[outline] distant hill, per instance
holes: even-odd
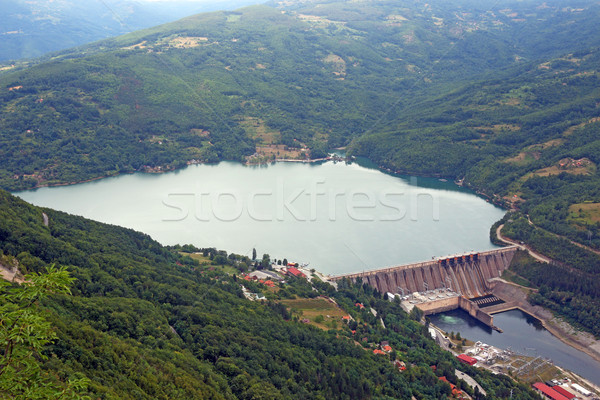
[[[284,148],[311,149],[313,157],[323,154],[323,149],[347,145],[352,139],[380,130],[382,119],[392,117],[408,103],[453,89],[487,73],[498,72],[538,58],[551,59],[575,48],[600,44],[596,22],[600,7],[591,2],[576,8],[559,5],[543,6],[536,2],[504,3],[499,11],[492,2],[466,6],[448,2],[427,4],[406,0],[402,2],[317,3],[304,2],[273,6],[253,6],[236,11],[201,14],[168,24],[56,54],[49,61],[32,63],[30,67],[6,68],[0,79],[0,128],[0,181],[3,187],[15,189],[62,182],[71,182],[122,172],[177,168],[194,161],[243,160],[258,150],[258,159],[288,154]]]
[[[63,0],[59,1],[39,0],[30,1],[20,0],[0,0],[0,39],[2,43],[0,47],[0,61],[36,58],[50,52],[66,49],[114,36],[168,22],[193,14],[220,9],[231,9],[254,3],[253,1],[236,0],[215,2],[165,1],[145,1],[111,0],[106,1],[92,0]]]

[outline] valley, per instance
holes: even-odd
[[[325,399],[537,398],[527,384],[461,363],[431,341],[420,312],[384,298],[394,285],[372,278],[336,281],[337,290],[317,275],[304,279],[294,275],[277,282],[249,279],[247,273],[265,274],[287,257],[330,275],[353,273],[459,253],[488,251],[508,242],[529,250],[533,258],[521,252],[504,265],[500,279],[523,286],[522,300],[573,334],[600,336],[600,175],[600,64],[599,5],[592,0],[522,1],[371,1],[304,0],[275,2],[201,14],[37,57],[0,64],[0,186],[31,203],[0,190],[0,263],[19,284],[4,285],[0,294],[7,319],[23,305],[13,293],[28,293],[30,280],[60,278],[69,285],[26,307],[46,316],[58,335],[37,350],[38,398],[53,398],[43,390],[70,393],[78,387],[93,398]],[[492,289],[475,273],[456,269],[461,294],[476,299]],[[418,292],[417,271],[440,291],[441,275],[424,268],[395,280]],[[12,27],[9,14],[1,19],[9,50],[38,52],[11,40],[26,31]],[[44,5],[37,1],[16,7],[29,25],[28,8]],[[0,390],[22,390],[3,381],[4,367],[0,366]],[[80,20],[92,34],[98,27],[86,18]],[[113,16],[97,15],[110,31]],[[346,156],[329,158],[332,150],[342,148]],[[133,17],[150,21],[154,16],[133,13]],[[480,384],[468,386],[464,373]]]

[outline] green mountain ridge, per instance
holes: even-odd
[[[281,7],[255,6],[236,11],[201,14],[173,23],[108,40],[54,56],[50,61],[0,76],[2,107],[0,111],[0,184],[6,189],[23,189],[35,186],[79,181],[124,172],[177,168],[194,161],[244,160],[257,150],[256,145],[311,148],[314,156],[322,155],[324,149],[345,145],[361,135],[379,130],[382,118],[416,100],[457,87],[483,74],[521,64],[523,60],[560,55],[574,47],[600,45],[594,19],[600,10],[596,4],[583,2],[580,9],[558,5],[540,9],[535,2],[513,3],[498,11],[485,2],[469,13],[458,3],[383,2],[353,3],[299,3]],[[574,35],[569,26],[577,26],[578,34]],[[523,34],[515,40],[515,31]]]
[[[38,0],[0,0],[0,7],[3,12],[0,16],[0,35],[3,45],[0,49],[0,63],[9,60],[16,65],[31,62],[31,58],[45,55],[49,52],[57,51],[171,21],[195,13],[227,8],[231,9],[254,3],[252,1],[236,0],[221,1],[217,4],[209,2],[169,1],[161,1],[143,2],[123,0],[96,1],[92,0],[73,1],[69,0],[56,1]]]

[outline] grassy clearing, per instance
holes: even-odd
[[[232,266],[228,265],[213,265],[212,262],[208,256],[203,256],[203,254],[195,253],[191,253],[179,252],[183,255],[199,261],[201,269],[205,269],[212,268],[217,269],[231,275],[235,274],[239,274],[239,270]]]
[[[589,175],[590,171],[588,167],[580,167],[568,169],[562,169],[557,166],[553,166],[545,168],[533,172],[533,175],[545,177],[545,176],[558,175],[563,172],[576,175]]]
[[[516,284],[524,287],[528,287],[528,288],[532,286],[530,282],[526,279],[522,277],[514,272],[509,270],[504,270],[501,277],[505,280]]]
[[[576,175],[593,175],[596,171],[596,165],[591,160],[584,158],[578,160],[570,158],[566,158],[561,160],[555,165],[540,169],[526,174],[519,180],[523,182],[534,176],[538,176],[545,177],[553,175],[558,175],[564,172],[565,173]]]
[[[336,305],[323,298],[318,298],[316,299],[301,299],[283,300],[280,302],[290,309],[293,315],[297,315],[301,319],[305,318],[310,320],[309,324],[325,330],[342,326],[342,317],[348,314]],[[322,322],[315,322],[315,319],[319,321],[322,316]]]
[[[563,134],[563,136],[569,136],[575,132],[577,130],[584,127],[589,124],[600,122],[600,118],[596,117],[595,118],[591,118],[588,122],[581,123],[577,125],[575,125],[567,129]]]
[[[305,150],[288,148],[283,145],[270,145],[266,146],[257,146],[256,149],[257,153],[263,156],[270,157],[276,159],[303,159],[302,154],[304,152],[308,152]]]
[[[516,156],[504,160],[504,162],[511,163],[519,165],[525,165],[533,161],[538,160],[541,156],[541,152],[546,149],[551,147],[563,145],[565,139],[554,139],[543,143],[530,146],[526,148]]]
[[[568,221],[573,224],[586,226],[594,224],[600,222],[600,203],[579,203],[569,206],[569,212]]]
[[[510,163],[518,165],[525,165],[530,163],[540,158],[540,153],[538,152],[522,152],[517,155],[513,157],[503,160],[507,163]]]
[[[262,119],[253,117],[245,116],[240,124],[245,130],[252,139],[257,140],[261,144],[266,145],[270,145],[278,143],[281,138],[281,135],[279,131],[270,128],[266,125]]]

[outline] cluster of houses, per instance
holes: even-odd
[[[285,282],[284,277],[280,274],[303,278],[307,278],[306,274],[305,274],[296,267],[300,266],[296,263],[289,263],[278,271],[281,273],[268,270],[257,270],[242,276],[245,281],[255,281],[263,284],[268,287],[274,288],[277,282]],[[264,296],[254,293],[250,293],[246,297],[251,300],[260,300],[264,299]]]
[[[378,349],[374,349],[373,352],[375,354],[383,355],[391,353],[393,350],[388,341],[382,341],[380,344]]]
[[[448,380],[445,376],[442,376],[438,378],[438,379],[449,384],[451,388],[451,392],[453,397],[461,399],[464,398],[468,398],[466,395],[453,384],[450,382]]]
[[[266,286],[271,287],[275,287],[275,282],[283,281],[283,278],[278,274],[274,272],[270,271],[253,271],[242,278],[247,281],[257,281],[264,284]]]
[[[264,284],[268,286],[274,287],[275,282],[283,282],[284,278],[278,273],[273,271],[267,270],[256,270],[244,276],[243,280],[244,279],[248,281],[257,281]],[[288,263],[284,268],[279,271],[285,275],[292,276],[303,278],[307,277],[304,273],[297,268],[298,264],[296,263]]]

